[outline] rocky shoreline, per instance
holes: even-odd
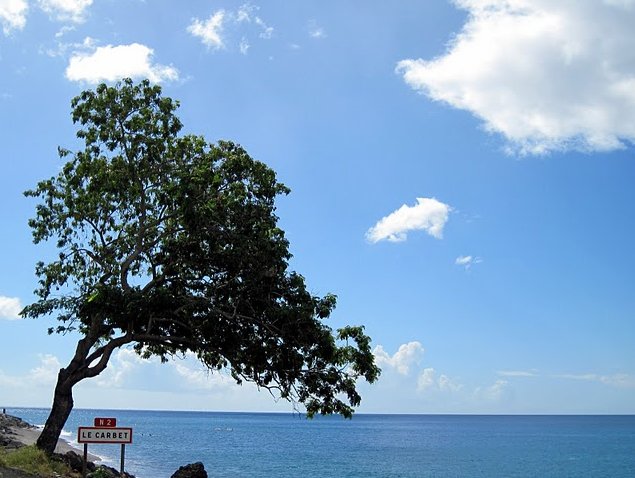
[[[26,446],[34,444],[40,432],[38,428],[17,417],[1,412],[0,417],[0,449],[10,451]],[[80,451],[70,446],[67,442],[60,440],[54,454],[54,458],[67,464],[72,471],[72,474],[64,476],[45,477],[24,472],[16,469],[0,466],[0,478],[74,478],[81,477],[83,462],[83,457]],[[89,460],[87,464],[88,478],[93,475],[105,478],[136,478],[125,471],[122,476],[118,470],[104,465],[99,465],[95,463],[99,458],[89,454]],[[180,467],[170,478],[209,478],[202,463],[198,462]]]

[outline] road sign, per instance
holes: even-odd
[[[116,427],[117,422],[116,418],[94,418],[94,427],[101,427],[112,428]]]
[[[128,444],[132,443],[132,428],[97,427],[78,427],[78,443],[99,443],[122,444]]]

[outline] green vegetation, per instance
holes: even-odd
[[[34,445],[18,448],[17,450],[9,451],[0,449],[0,466],[2,466],[19,469],[27,472],[45,476],[54,476],[54,474],[65,476],[71,475],[71,470],[67,465],[56,460],[50,457],[43,451],[39,449]]]
[[[36,445],[51,454],[73,406],[72,388],[79,382],[102,373],[116,348],[131,347],[142,357],[158,356],[162,361],[191,352],[211,371],[227,370],[238,384],[247,380],[283,399],[304,405],[308,415],[339,413],[349,418],[362,399],[357,390],[357,379],[375,382],[380,372],[374,361],[370,340],[361,326],[347,326],[335,331],[324,324],[336,305],[335,295],[314,296],[308,290],[303,276],[291,270],[289,244],[275,214],[275,198],[289,193],[288,187],[277,181],[275,172],[263,163],[252,159],[242,147],[226,140],[212,145],[200,136],[180,134],[182,125],[175,113],[179,103],[162,95],[160,86],[126,80],[112,87],[104,84],[73,99],[73,121],[80,126],[76,136],[85,143],[77,152],[59,148],[60,157],[67,161],[56,176],[38,183],[27,195],[39,200],[34,218],[29,221],[35,242],[56,245],[58,252],[54,261],[37,263],[38,301],[24,308],[23,316],[32,318],[56,316],[61,324],[48,332],[78,331],[82,334],[70,363],[59,373],[51,412]]]
[[[109,478],[113,475],[110,473],[102,467],[98,467],[92,472],[87,475],[88,478]]]

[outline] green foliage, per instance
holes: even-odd
[[[55,313],[61,324],[48,332],[65,332],[77,328],[84,336],[65,378],[71,384],[102,372],[114,348],[131,343],[142,357],[159,356],[162,360],[191,351],[211,370],[228,369],[238,383],[247,379],[283,398],[305,403],[308,413],[340,413],[348,417],[360,402],[355,381],[361,377],[372,383],[380,375],[362,327],[345,327],[335,335],[322,321],[328,318],[337,303],[334,294],[318,297],[308,293],[303,276],[289,269],[289,245],[275,215],[275,198],[290,191],[276,179],[275,171],[250,157],[242,147],[226,140],[211,145],[199,136],[179,135],[182,126],[175,113],[179,103],[162,96],[158,86],[126,80],[113,87],[101,85],[94,91],[86,91],[72,101],[74,122],[79,125],[77,136],[84,141],[83,149],[73,152],[60,148],[60,157],[67,161],[57,176],[42,181],[25,195],[39,199],[35,217],[29,221],[35,242],[54,241],[59,253],[54,261],[37,263],[38,301],[26,307],[22,314],[32,318]]]
[[[0,451],[0,466],[15,468],[31,473],[37,474],[42,476],[67,475],[71,472],[68,466],[50,457],[35,446],[32,445],[19,448],[14,451]]]
[[[98,467],[92,472],[88,474],[88,478],[109,478],[113,475],[109,471],[104,468],[100,466],[101,467]]]

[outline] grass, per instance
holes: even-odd
[[[33,445],[19,448],[13,451],[8,451],[0,450],[0,466],[15,468],[32,473],[45,476],[54,476],[54,474],[65,476],[71,475],[71,471],[68,466],[63,463],[53,460],[40,450]]]

